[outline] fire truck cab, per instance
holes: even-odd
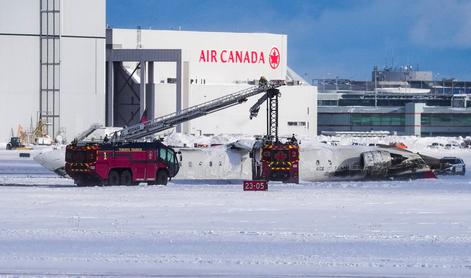
[[[176,153],[172,148],[166,146],[157,140],[153,142],[93,143],[77,143],[68,145],[66,151],[66,164],[65,169],[68,175],[74,179],[75,183],[79,186],[106,185],[136,185],[140,182],[145,182],[149,184],[157,184],[166,185],[168,180],[175,176],[179,170],[179,164]]]

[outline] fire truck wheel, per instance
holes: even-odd
[[[79,187],[81,187],[86,186],[84,181],[82,180],[84,179],[77,179],[76,181],[75,179],[75,184]]]
[[[128,185],[126,186],[132,185],[132,175],[130,171],[129,170],[125,170],[121,173],[120,180],[122,185]]]
[[[90,186],[88,182],[84,179],[80,179],[76,180],[76,185],[79,187],[83,187]]]
[[[111,170],[108,177],[108,185],[119,185],[120,183],[120,176],[118,171],[116,170]]]
[[[156,176],[156,184],[161,185],[167,185],[168,179],[168,173],[166,171],[162,170],[159,170]]]

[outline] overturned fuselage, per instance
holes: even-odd
[[[420,155],[406,150],[387,146],[331,146],[327,145],[307,146],[300,146],[299,171],[300,180],[309,181],[348,180],[378,180],[435,178],[435,175]],[[178,178],[222,179],[229,178],[250,179],[252,175],[252,159],[249,155],[249,149],[242,147],[237,143],[218,147],[181,149],[181,172]]]
[[[435,178],[434,174],[420,155],[406,150],[387,146],[333,146],[321,144],[300,146],[299,175],[302,181],[353,180],[367,180]],[[250,153],[252,147],[251,143],[235,141],[234,143],[200,148],[174,148],[181,153],[177,156],[180,164],[180,171],[174,180],[215,180],[238,179],[252,179],[252,160]],[[63,158],[65,157],[64,149],[59,148],[53,151],[40,153],[35,158],[41,165],[59,174],[63,174],[61,170],[65,163]]]

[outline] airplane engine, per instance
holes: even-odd
[[[386,151],[370,151],[364,152],[360,155],[360,168],[363,170],[367,177],[374,178],[383,178],[388,175],[388,171],[392,164],[392,159],[390,153]]]

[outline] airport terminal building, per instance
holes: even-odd
[[[386,68],[382,70],[374,69],[372,73],[372,79],[368,81],[359,81],[343,79],[324,79],[316,81],[319,89],[318,100],[318,133],[335,131],[350,132],[388,131],[392,134],[424,136],[471,136],[471,82],[459,81],[453,79],[436,81],[432,79],[432,72],[426,71],[417,71],[408,66],[400,68]]]
[[[143,115],[149,119],[184,109],[256,85],[261,76],[274,80],[287,80],[287,86],[281,87],[279,130],[281,135],[305,135],[317,133],[317,89],[306,82],[288,67],[287,46],[288,36],[281,34],[202,32],[131,29],[106,29],[106,0],[19,0],[5,2],[0,10],[0,60],[4,66],[0,68],[0,94],[3,100],[0,104],[0,116],[2,120],[0,131],[0,141],[7,141],[18,125],[31,129],[40,118],[47,126],[48,134],[53,137],[61,133],[69,140],[95,123],[111,126],[128,126],[139,122]],[[180,132],[196,134],[264,134],[266,127],[265,113],[261,111],[258,118],[249,121],[249,108],[256,102],[257,96],[244,103],[183,124],[170,132]]]

